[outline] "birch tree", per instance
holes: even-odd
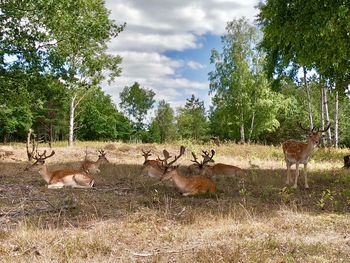
[[[38,78],[42,75],[49,75],[59,80],[70,93],[71,98],[70,105],[69,145],[73,145],[75,111],[84,96],[84,89],[96,86],[104,80],[111,81],[121,73],[120,65],[121,57],[117,55],[107,54],[107,42],[112,38],[117,36],[124,28],[125,24],[118,25],[108,17],[109,12],[104,5],[104,1],[100,0],[73,1],[67,0],[44,0],[40,1],[32,0],[23,1],[13,0],[1,1],[0,20],[0,30],[7,34],[0,34],[0,61],[2,65],[6,64],[4,59],[5,55],[14,58],[15,62],[8,64],[24,71],[29,75],[28,79]]]
[[[75,118],[76,110],[82,100],[86,95],[89,89],[100,84],[106,77],[110,82],[122,72],[119,66],[121,62],[121,57],[107,54],[107,43],[111,38],[116,36],[123,30],[124,26],[119,26],[107,17],[109,13],[105,7],[103,2],[99,0],[77,1],[60,0],[51,2],[46,23],[53,35],[57,46],[53,55],[57,57],[61,64],[60,68],[64,73],[64,83],[71,93],[69,121],[69,145],[73,146]]]
[[[326,0],[321,3],[317,1],[305,1],[293,0],[289,1],[279,0],[269,0],[260,3],[259,23],[264,34],[261,44],[262,49],[267,53],[267,71],[269,76],[279,79],[287,74],[290,68],[302,66],[308,69],[314,69],[327,82],[328,86],[334,86],[339,91],[344,91],[350,83],[350,36],[349,32],[350,28],[349,19],[350,6],[348,1],[338,1]],[[327,93],[325,88],[324,99],[324,104],[327,100]],[[338,134],[338,126],[336,126],[335,134]],[[332,137],[329,131],[328,136]],[[325,113],[327,119],[327,110]]]
[[[277,94],[271,91],[269,83],[264,75],[263,70],[264,55],[256,48],[258,43],[259,35],[256,27],[248,23],[246,19],[243,18],[238,20],[234,20],[228,23],[226,27],[227,32],[222,38],[222,53],[214,49],[211,54],[211,63],[215,64],[215,70],[209,73],[210,87],[210,93],[214,94],[213,101],[213,106],[211,112],[211,122],[213,133],[218,136],[233,139],[238,139],[242,142],[250,141],[254,137],[256,138],[260,133],[273,130],[279,126],[276,116],[278,105],[274,99],[277,99]]]

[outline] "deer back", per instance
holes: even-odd
[[[238,175],[243,173],[243,170],[240,168],[236,166],[220,163],[218,163],[212,166],[206,166],[204,169],[204,173],[211,176],[216,175],[222,175],[231,176]]]
[[[160,179],[163,175],[163,170],[157,165],[159,164],[145,164],[143,168],[141,174],[141,175],[153,177],[158,178]]]
[[[201,193],[208,192],[215,192],[216,190],[216,184],[210,179],[204,176],[199,175],[195,176],[191,176],[187,177],[181,174],[181,173],[178,169],[174,169],[172,170],[167,172],[165,175],[162,179],[162,180],[166,180],[171,178],[177,188],[184,194],[192,194],[190,195]]]

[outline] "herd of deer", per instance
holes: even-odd
[[[180,153],[173,158],[167,150],[163,150],[163,159],[159,158],[150,161],[151,151],[142,150],[145,160],[143,164],[142,174],[148,176],[157,178],[162,181],[171,179],[183,196],[193,195],[201,193],[216,191],[216,183],[210,178],[214,175],[225,175],[229,176],[244,175],[245,171],[238,167],[221,163],[215,163],[213,159],[215,152],[214,150],[209,151],[202,151],[202,161],[198,161],[196,154],[192,152],[193,159],[191,164],[187,168],[191,176],[185,176],[174,164],[185,152],[185,146],[180,146]],[[97,162],[89,161],[85,158],[80,170],[66,169],[50,172],[45,164],[45,160],[55,154],[53,150],[48,156],[45,150],[41,155],[37,150],[33,157],[35,163],[30,166],[27,170],[39,172],[47,183],[49,188],[61,188],[65,186],[80,188],[90,188],[94,186],[94,181],[91,174],[99,172],[99,166],[105,163],[109,163],[105,152],[101,149]],[[307,165],[310,156],[313,150],[322,136],[323,132],[327,131],[331,127],[328,125],[324,130],[314,129],[306,129],[299,125],[303,130],[307,132],[308,136],[307,142],[303,142],[295,140],[287,140],[282,144],[287,170],[287,179],[286,184],[290,184],[290,168],[294,163],[296,166],[295,179],[293,188],[297,188],[297,184],[299,175],[299,164],[304,164],[305,188],[309,188],[307,177]]]

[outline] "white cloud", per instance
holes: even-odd
[[[136,81],[143,87],[155,90],[157,100],[164,99],[174,106],[183,105],[188,97],[193,93],[205,101],[207,108],[210,101],[208,94],[209,85],[207,81],[201,82],[191,80],[182,76],[181,72],[186,69],[197,70],[208,68],[193,59],[180,58],[176,59],[163,55],[167,51],[182,51],[202,47],[198,40],[206,33],[221,35],[225,32],[226,23],[232,19],[244,16],[253,21],[254,17],[257,12],[254,8],[259,1],[253,0],[159,0],[106,0],[106,6],[111,12],[110,17],[118,23],[127,23],[125,30],[109,44],[109,51],[114,54],[122,55],[123,59],[122,67],[123,69],[122,76],[116,79],[112,86],[103,86],[107,93],[111,94],[114,101],[119,104],[119,92],[126,86],[130,86]]]
[[[205,68],[205,65],[203,65],[195,61],[191,60],[187,62],[187,66],[191,68],[192,69],[200,69]]]

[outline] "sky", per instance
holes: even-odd
[[[227,22],[244,16],[253,22],[258,12],[255,8],[260,0],[129,0],[106,0],[106,7],[111,11],[110,18],[119,24],[126,22],[126,27],[123,32],[109,43],[109,53],[123,56],[122,73],[111,85],[104,84],[103,88],[111,97],[119,108],[119,94],[125,86],[131,86],[134,82],[138,82],[142,88],[151,89],[156,93],[155,98],[157,102],[164,99],[173,107],[183,106],[192,94],[204,101],[207,109],[210,104],[208,73],[215,68],[210,63],[210,52],[212,48],[221,49],[221,37],[225,32]]]

